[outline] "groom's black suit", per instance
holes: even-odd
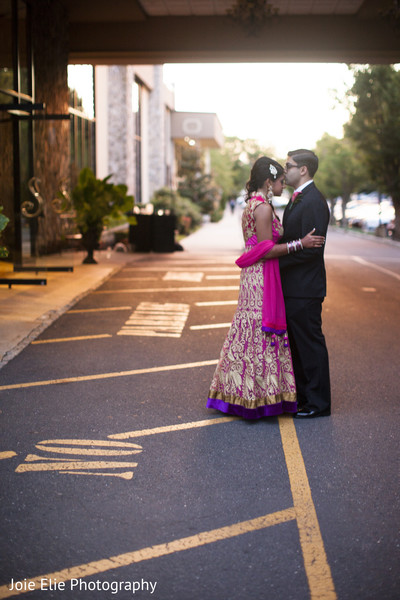
[[[322,329],[322,303],[326,294],[326,276],[324,260],[324,247],[305,249],[279,258],[283,293],[285,301],[287,324],[298,396],[298,405],[319,412],[331,409],[330,386],[328,354]],[[305,187],[294,203],[290,202],[285,209],[283,217],[284,235],[280,243],[302,238],[315,227],[315,235],[326,236],[329,220],[329,210],[325,199],[312,181]]]

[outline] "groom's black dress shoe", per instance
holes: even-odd
[[[310,418],[321,417],[326,416],[330,416],[331,412],[330,409],[326,409],[322,411],[313,410],[306,407],[300,407],[297,413],[295,415],[294,413],[294,418],[303,418],[301,419]]]

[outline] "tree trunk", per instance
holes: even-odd
[[[347,203],[349,202],[350,198],[350,194],[346,193],[345,192],[342,196],[342,210],[343,216],[342,221],[341,223],[342,227],[347,228],[348,222],[348,221],[345,215]]]

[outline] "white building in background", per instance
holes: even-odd
[[[96,174],[99,179],[111,174],[114,183],[126,183],[130,194],[134,194],[136,203],[149,203],[156,190],[165,187],[177,189],[176,144],[200,147],[205,154],[205,163],[209,169],[208,149],[222,147],[224,140],[220,123],[215,113],[183,113],[174,111],[174,93],[164,85],[162,65],[142,65],[140,66],[95,66],[96,161]]]

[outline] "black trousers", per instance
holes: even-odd
[[[330,408],[331,404],[329,361],[325,338],[322,332],[322,306],[323,298],[301,298],[285,297],[285,303],[287,324],[297,391],[297,402],[300,407],[304,406],[312,410],[322,411]]]

